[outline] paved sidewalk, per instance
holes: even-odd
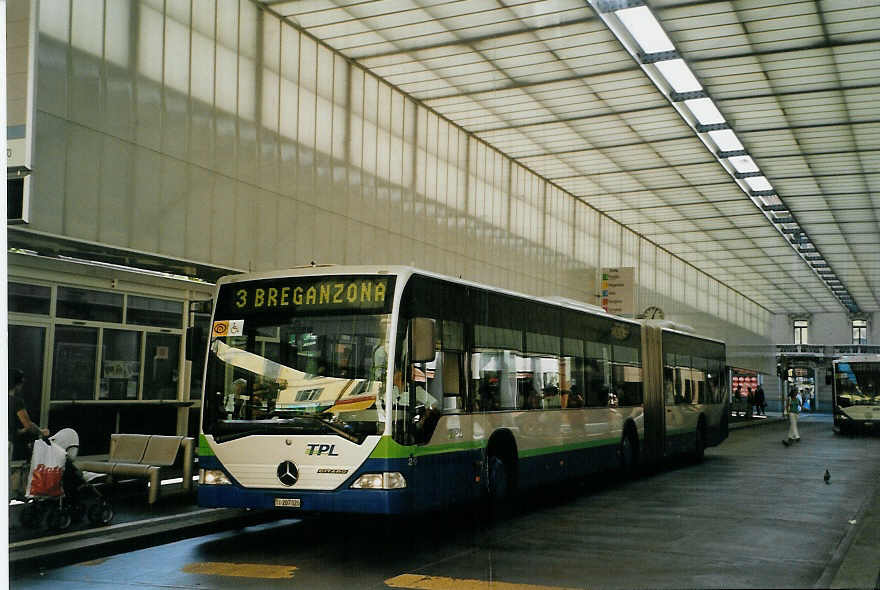
[[[110,525],[94,527],[86,519],[63,532],[49,531],[43,526],[33,529],[21,527],[19,516],[22,505],[10,505],[9,519],[10,525],[9,563],[11,570],[54,567],[68,563],[124,552],[215,532],[267,522],[291,515],[270,511],[257,511],[238,509],[209,509],[197,507],[193,492],[185,492],[177,484],[163,487],[159,501],[151,506],[146,501],[146,493],[142,485],[120,486],[107,492],[117,514]],[[839,544],[833,567],[829,567],[821,587],[844,588],[880,588],[880,494],[866,499],[851,530]],[[732,418],[729,427],[732,432],[755,427],[775,425],[779,430],[788,418],[780,413],[769,413],[766,417]],[[802,422],[827,422],[830,429],[831,416],[827,414],[808,414],[802,416]],[[763,436],[764,428],[755,431],[754,436]]]
[[[737,429],[776,423],[787,420],[787,416],[783,416],[781,412],[767,412],[766,415],[749,417],[743,416],[731,416],[729,420],[729,429],[733,430]]]
[[[124,484],[103,492],[112,503],[115,513],[113,521],[106,526],[94,526],[86,518],[63,531],[49,530],[44,521],[32,528],[26,528],[21,523],[22,504],[9,505],[9,568],[34,567],[50,567],[69,562],[168,542],[237,526],[243,526],[277,517],[276,513],[238,509],[210,509],[197,506],[193,492],[184,492],[179,484],[165,485],[158,501],[152,505],[147,504],[144,486]]]

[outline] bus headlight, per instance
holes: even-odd
[[[231,485],[231,482],[224,472],[220,470],[200,469],[199,474],[199,485]]]
[[[385,472],[381,473],[362,474],[350,487],[357,489],[401,489],[406,487],[406,482],[404,476],[398,472]]]

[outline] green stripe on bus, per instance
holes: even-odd
[[[376,447],[371,453],[369,458],[376,459],[405,458],[412,454],[409,447],[402,446],[396,442],[389,436],[382,436]]]
[[[526,458],[556,453],[572,451],[601,446],[616,445],[619,441],[618,437],[601,439],[570,444],[561,445],[525,450],[521,450],[519,453],[520,458]]]
[[[371,459],[383,459],[415,457],[482,449],[485,445],[485,441],[466,441],[454,443],[425,446],[407,446],[401,445],[388,436],[384,435],[370,456]],[[620,440],[616,438],[606,438],[595,440],[519,451],[520,458],[525,458],[555,453],[573,451],[601,446],[616,445]]]
[[[483,441],[477,440],[471,441],[445,444],[431,445],[417,448],[416,456],[422,456],[452,452],[456,452],[474,450],[480,449],[484,447]]]
[[[200,433],[199,437],[198,456],[202,457],[213,456],[215,455],[204,435]]]
[[[408,446],[401,445],[395,441],[389,436],[383,436],[369,457],[372,459],[380,459],[407,458],[411,456],[422,456],[479,449],[484,446],[483,441],[465,441],[454,443],[425,446],[420,446],[416,445]]]

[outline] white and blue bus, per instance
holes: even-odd
[[[833,409],[834,431],[838,433],[849,433],[859,431],[880,431],[880,354],[864,354],[843,357],[833,360]]]
[[[326,266],[225,277],[218,283],[205,371],[199,450],[199,505],[211,507],[291,508],[303,511],[395,514],[434,509],[480,498],[501,501],[520,489],[615,468],[631,471],[641,463],[655,463],[670,454],[684,452],[702,458],[704,448],[727,437],[728,389],[724,344],[651,321],[635,321],[606,314],[601,308],[560,299],[532,297],[406,267],[362,267]]]

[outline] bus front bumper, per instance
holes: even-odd
[[[400,514],[410,512],[412,505],[411,496],[406,489],[392,490],[345,489],[325,492],[276,490],[272,489],[248,489],[235,485],[200,485],[197,494],[199,507],[214,507],[265,509],[296,513],[335,512],[369,514]]]

